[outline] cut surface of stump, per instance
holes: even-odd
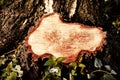
[[[64,22],[61,20],[61,16],[57,13],[51,13],[53,14],[44,15],[36,24],[38,25],[32,29],[31,29],[29,34],[26,39],[27,44],[29,48],[29,52],[30,51],[34,54],[32,55],[36,55],[42,58],[47,58],[52,55],[56,57],[56,58],[61,57],[65,57],[66,59],[62,62],[67,63],[68,63],[76,60],[77,56],[83,51],[87,51],[89,53],[93,53],[97,51],[97,50],[101,50],[101,49],[105,43],[106,32],[104,32],[103,33],[102,28],[92,27],[81,24],[73,23],[68,23]]]

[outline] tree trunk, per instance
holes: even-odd
[[[46,5],[45,1],[49,1],[48,2],[51,0],[12,0],[11,2],[6,5],[6,7],[2,7],[0,11],[0,55],[4,54],[4,53],[9,51],[17,47],[19,43],[23,41],[27,35],[29,29],[33,26],[34,26],[36,21],[43,15],[50,12],[45,11],[47,7],[44,6]],[[55,12],[57,12],[61,14],[64,21],[69,22],[77,22],[86,24],[90,25],[94,25],[99,26],[104,25],[102,18],[103,17],[102,10],[102,6],[103,0],[53,0],[53,5],[52,5],[54,13]],[[22,44],[21,48],[20,46],[20,51],[18,55],[17,55],[20,61],[20,63],[24,71],[26,71],[24,74],[26,75],[22,76],[26,79],[31,80],[37,80],[41,78],[43,76],[38,76],[41,75],[40,71],[42,71],[44,61],[40,60],[37,62],[32,61],[31,55],[25,54],[26,50],[26,47]]]

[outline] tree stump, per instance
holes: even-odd
[[[93,25],[100,26],[105,25],[102,18],[103,18],[103,14],[102,11],[104,0],[65,0],[27,0],[12,0],[5,6],[7,7],[2,7],[0,11],[0,55],[4,54],[4,53],[9,51],[18,47],[19,43],[22,43],[27,35],[28,32],[30,28],[34,26],[36,21],[40,19],[42,15],[43,15],[50,12],[49,5],[52,4],[52,6],[53,12],[57,12],[61,14],[64,21],[69,22],[74,22],[83,23],[89,25]],[[33,61],[30,54],[27,54],[25,53],[27,48],[23,45],[25,44],[21,44],[20,51],[17,55],[23,70],[26,71],[24,74],[23,78],[26,80],[26,79],[31,80],[37,80],[41,78],[43,76],[40,76],[42,71],[43,65],[45,61],[40,59],[36,62]],[[91,61],[87,61],[91,63],[93,62]],[[52,3],[50,3],[50,1],[54,2]]]

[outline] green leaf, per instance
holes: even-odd
[[[8,80],[16,80],[17,76],[17,73],[13,72],[9,73],[11,74],[5,79]]]
[[[72,74],[70,72],[69,76],[69,80],[74,80],[74,78]]]
[[[8,73],[4,71],[4,72],[1,77],[5,77],[8,76]]]
[[[47,78],[50,78],[50,75],[48,71],[45,71],[45,74],[41,80],[47,80]]]
[[[7,66],[6,69],[7,72],[10,73],[12,69],[13,65],[11,61]]]
[[[83,71],[86,66],[83,64],[81,63],[77,66],[81,67],[81,69],[80,73],[83,74],[84,74]]]
[[[83,59],[83,56],[81,55],[80,54],[78,59],[79,63],[81,63]]]
[[[76,70],[72,70],[71,73],[72,75],[76,76],[77,75]]]
[[[55,64],[55,57],[51,56],[53,57],[51,57],[45,62],[44,66],[54,66]]]
[[[84,64],[80,63],[78,66],[82,68],[85,68],[86,66]]]
[[[106,74],[103,76],[103,80],[118,80],[111,75],[107,74]]]
[[[73,62],[69,64],[69,66],[74,68],[75,70],[77,67],[77,63],[75,62]]]
[[[65,60],[65,57],[60,57],[56,59],[56,62],[59,63]]]
[[[5,58],[5,55],[1,55],[3,56],[0,56],[0,66],[4,65],[7,60],[7,58]]]
[[[7,60],[8,59],[3,58],[5,59],[0,60],[0,66],[4,65]]]
[[[21,71],[21,66],[20,65],[16,65],[12,70],[12,71],[17,73],[18,76],[16,77],[22,77],[23,73],[22,69]]]

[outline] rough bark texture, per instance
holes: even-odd
[[[11,2],[10,3],[5,6],[7,7],[0,8],[1,9],[0,12],[0,55],[1,55],[8,51],[12,50],[12,49],[17,47],[18,43],[23,41],[28,31],[35,23],[42,15],[46,13],[44,10],[45,10],[45,7],[44,0],[11,0]],[[76,0],[53,0],[53,8],[55,12],[59,12],[63,17],[64,20],[68,22],[80,22],[85,24],[94,25],[104,25],[103,21],[102,16],[103,15],[101,10],[102,6],[101,5],[103,1],[99,0],[77,0],[75,12],[71,18],[69,16],[70,11],[72,8],[71,9],[72,3]],[[32,55],[25,54],[26,47],[22,45],[21,49],[20,47],[20,52],[18,52],[18,57],[23,70],[25,71],[24,76],[23,75],[24,80],[28,79],[29,80],[37,80],[41,78],[43,76],[39,76],[42,71],[44,61],[40,60],[37,62],[32,61],[31,56]],[[115,65],[119,63],[119,53],[120,48],[118,42],[120,41],[118,35],[117,37],[114,33],[115,37],[114,38],[109,35],[108,39],[110,39],[108,43],[109,45],[106,47],[114,46],[108,49],[110,50],[107,52],[104,51],[104,53],[107,53],[104,60],[108,60],[104,63],[110,64],[108,63],[112,64],[111,62],[115,62],[113,67],[117,67],[114,69],[118,71],[120,70],[120,67]],[[87,63],[85,64],[89,66],[93,63],[92,62],[89,58],[85,63]],[[117,57],[114,54],[109,54],[112,49],[116,49],[112,51],[115,53],[116,53]],[[109,57],[111,60],[111,56],[114,56],[110,63]],[[115,40],[114,39],[119,40],[113,43],[111,43]],[[116,62],[114,59],[117,58],[117,60]],[[102,55],[100,56],[104,56],[106,54]],[[90,65],[87,64],[88,62]],[[115,46],[117,45],[118,47]],[[88,67],[90,68],[92,67]],[[116,52],[117,51],[119,52]],[[98,54],[99,56],[99,53]]]
[[[27,0],[29,1],[24,0],[26,1],[20,0],[16,0],[18,1],[14,1],[9,4],[8,5],[7,7],[2,9],[0,15],[0,23],[1,21],[0,30],[0,51],[3,52],[10,50],[10,48],[13,48],[17,43],[23,39],[24,39],[25,35],[27,35],[27,32],[30,27],[33,26],[35,21],[40,18],[42,14],[43,16],[43,8],[44,10],[43,5],[44,5],[41,1],[37,0],[29,0],[31,1]]]

